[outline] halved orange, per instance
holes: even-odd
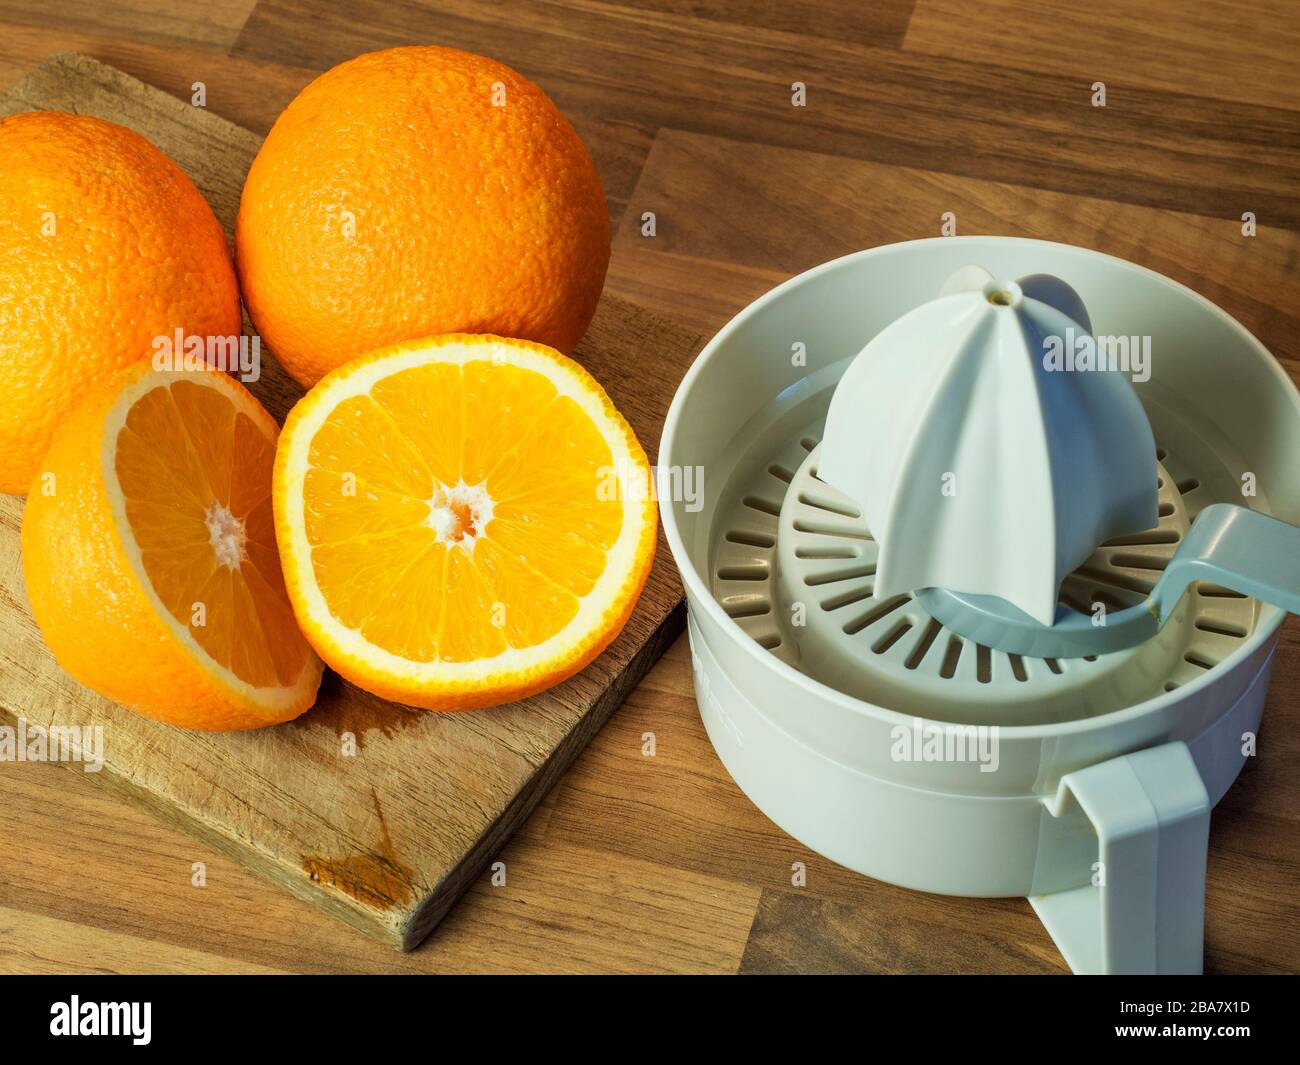
[[[286,594],[274,537],[271,490],[277,426],[244,386],[217,370],[157,371],[146,361],[130,368],[92,396],[58,429],[29,493],[21,529],[25,580],[33,615],[57,660],[74,678],[126,707],[171,724],[207,730],[242,729],[281,722],[304,712],[314,701],[323,668],[296,625]]]
[[[581,669],[612,641],[628,618],[652,564],[657,529],[648,462],[633,432],[599,385],[580,365],[547,346],[492,336],[453,334],[384,348],[328,373],[290,413],[280,439],[274,474],[275,521],[287,588],[302,630],[325,661],[354,683],[386,698],[430,709],[459,710],[502,703],[540,691]]]

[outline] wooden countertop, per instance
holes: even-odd
[[[884,0],[870,5],[802,0],[578,0],[341,5],[322,0],[181,0],[159,15],[131,1],[0,0],[0,86],[8,86],[51,52],[81,50],[187,99],[202,80],[209,109],[260,133],[314,74],[361,51],[404,43],[441,43],[494,55],[541,83],[572,119],[598,162],[616,228],[608,289],[706,335],[780,279],[857,248],[939,233],[944,212],[955,214],[958,232],[1026,235],[1092,246],[1145,264],[1186,283],[1235,314],[1297,375],[1300,371],[1300,88],[1300,11],[1280,0],[1208,6],[1097,0],[1081,8],[1067,0]],[[695,711],[685,639],[673,646],[503,852],[506,884],[478,883],[420,949],[401,956],[338,924],[66,769],[46,764],[0,764],[0,972],[442,971],[1064,971],[1054,948],[1025,901],[953,899],[908,892],[840,870],[779,831],[746,800],[714,756]],[[1293,619],[1283,632],[1257,756],[1213,815],[1207,908],[1207,971],[1300,970],[1300,626]],[[656,212],[657,236],[640,236],[641,212]],[[790,885],[793,862],[807,863],[807,887]],[[807,107],[791,106],[792,83],[806,84]],[[190,886],[194,862],[206,863],[206,887]],[[1242,236],[1243,213],[1257,216],[1257,236]],[[655,733],[656,756],[642,756],[643,733]],[[1106,107],[1093,107],[1094,83],[1105,82]]]

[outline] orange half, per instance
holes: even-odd
[[[240,384],[218,371],[160,372],[144,363],[130,369],[90,400],[60,429],[30,492],[23,523],[24,569],[33,613],[55,657],[74,677],[118,702],[168,723],[202,729],[239,729],[269,724],[295,717],[313,703],[323,667],[298,629],[285,591],[274,535],[271,490],[277,428],[272,418]]]
[[[489,336],[455,334],[384,348],[328,374],[289,414],[281,439],[275,467],[275,519],[288,591],[302,629],[324,659],[351,681],[382,696],[429,709],[456,710],[503,703],[544,689],[584,667],[619,633],[643,587],[653,559],[656,525],[648,461],[634,434],[597,382],[579,364],[544,345]]]

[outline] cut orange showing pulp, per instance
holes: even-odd
[[[87,399],[57,431],[26,501],[22,532],[24,572],[32,613],[57,660],[73,677],[123,705],[170,724],[206,730],[242,729],[281,722],[304,712],[314,701],[323,668],[296,625],[283,583],[274,536],[271,493],[277,426],[244,386],[216,370],[157,371],[147,361],[131,367]]]
[[[289,595],[304,633],[325,661],[354,683],[385,698],[434,710],[462,710],[511,701],[545,689],[581,669],[619,634],[644,584],[653,559],[656,523],[648,462],[631,429],[593,377],[574,361],[540,344],[491,336],[454,334],[383,348],[331,372],[291,411],[281,436],[273,478],[276,528]]]

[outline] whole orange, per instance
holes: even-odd
[[[201,337],[239,335],[241,324],[238,287],[224,234],[203,197],[176,164],[140,135],[118,125],[87,116],[35,111],[0,120],[0,396],[0,491],[18,495],[27,491],[56,429],[83,396],[127,365],[152,354],[154,337],[172,337],[176,329]]]
[[[330,70],[308,85],[275,122],[247,176],[236,227],[236,260],[244,296],[252,320],[281,363],[305,386],[354,357],[386,344],[449,332],[489,333],[536,341],[570,353],[590,322],[602,287],[609,256],[609,217],[595,167],[575,130],[540,88],[495,60],[447,48],[420,45],[364,54]]]

